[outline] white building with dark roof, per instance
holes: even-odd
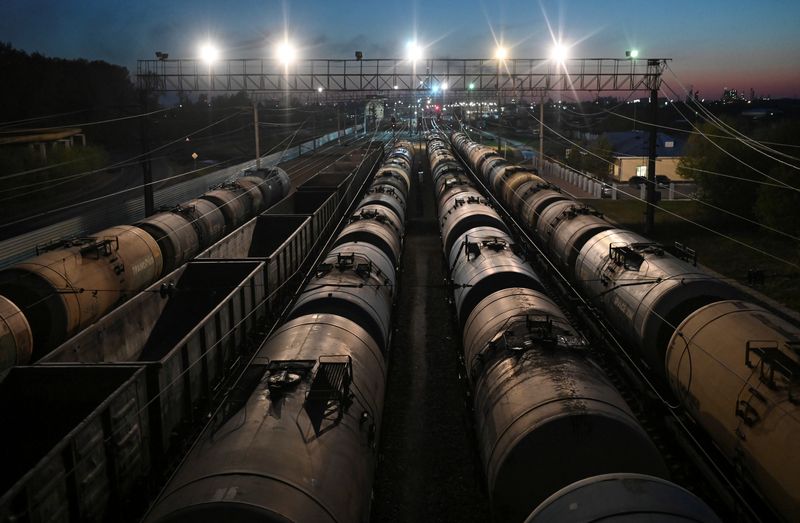
[[[647,177],[649,131],[628,131],[626,132],[610,132],[605,134],[612,146],[614,163],[613,176],[615,181],[624,182],[635,176]],[[662,175],[667,177],[672,181],[685,181],[686,179],[678,174],[677,167],[683,153],[685,141],[663,133],[657,133],[657,148],[656,175]]]

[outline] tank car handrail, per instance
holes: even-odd
[[[566,336],[562,334],[553,334],[554,323],[552,319],[557,317],[547,313],[538,314],[529,312],[511,315],[498,327],[498,333],[485,344],[483,348],[476,353],[470,363],[472,382],[476,381],[478,366],[486,364],[487,354],[491,351],[499,351],[508,350],[514,352],[523,352],[533,347],[526,347],[514,348],[506,346],[498,348],[497,343],[498,339],[506,340],[510,325],[524,319],[527,329],[537,328],[529,323],[531,318],[544,317],[544,324],[549,331],[547,335],[535,336],[534,332],[529,330],[520,337],[541,342],[548,342],[549,347],[571,350],[580,350],[587,347],[588,343],[584,337],[577,333]],[[566,322],[566,318],[561,317],[562,321]],[[536,321],[537,325],[542,321]]]

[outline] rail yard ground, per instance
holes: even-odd
[[[413,181],[407,204],[407,225],[400,286],[397,298],[394,331],[372,512],[373,522],[415,523],[423,521],[454,522],[481,522],[491,520],[478,454],[466,393],[467,387],[458,356],[461,346],[458,327],[447,302],[453,291],[444,285],[446,270],[442,265],[441,243],[435,208],[433,183],[426,171],[423,184]],[[418,149],[415,161],[420,165],[427,166],[426,154]]]

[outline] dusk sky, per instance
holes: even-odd
[[[511,58],[545,58],[553,42],[545,19],[566,44],[572,44],[570,55],[576,57],[623,57],[626,49],[639,48],[642,57],[672,57],[671,68],[684,86],[694,85],[703,97],[720,98],[723,86],[755,91],[759,95],[800,97],[800,0],[706,0],[655,2],[617,0],[467,1],[415,1],[377,2],[355,1],[159,0],[0,0],[0,39],[26,51],[67,58],[100,59],[127,66],[133,72],[137,58],[153,58],[154,51],[168,52],[171,58],[195,58],[199,43],[210,39],[218,45],[224,58],[271,57],[272,45],[287,33],[305,58],[351,58],[354,50],[362,50],[367,58],[401,58],[406,42],[414,38],[427,46],[426,57],[481,58],[493,55],[493,32],[509,48]],[[677,89],[679,82],[668,71],[664,79]]]

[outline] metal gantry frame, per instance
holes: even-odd
[[[576,58],[558,62],[548,59],[523,58],[507,59],[434,59],[414,60],[402,59],[302,59],[285,64],[276,59],[227,59],[209,63],[197,59],[137,60],[137,86],[143,93],[194,92],[208,93],[245,92],[252,95],[289,94],[324,95],[324,102],[375,97],[409,97],[454,94],[466,95],[472,100],[488,98],[500,99],[504,97],[538,99],[540,103],[540,162],[544,162],[543,147],[543,116],[544,97],[550,92],[599,93],[650,91],[651,117],[646,195],[646,232],[651,233],[654,227],[654,210],[657,203],[655,176],[658,107],[657,103],[662,74],[670,58]],[[254,103],[255,128],[258,129],[257,108]],[[259,154],[258,136],[256,132],[256,158]]]
[[[649,89],[651,78],[660,75],[669,59],[579,58],[558,63],[547,59],[427,59],[414,62],[402,59],[304,59],[285,65],[274,59],[228,59],[209,64],[197,59],[141,60],[137,61],[137,82],[140,89],[159,92],[276,92],[311,93],[315,92],[344,93],[352,97],[359,95],[385,95],[395,92],[429,93],[439,91],[513,94],[536,93],[555,91],[594,92],[626,92]]]

